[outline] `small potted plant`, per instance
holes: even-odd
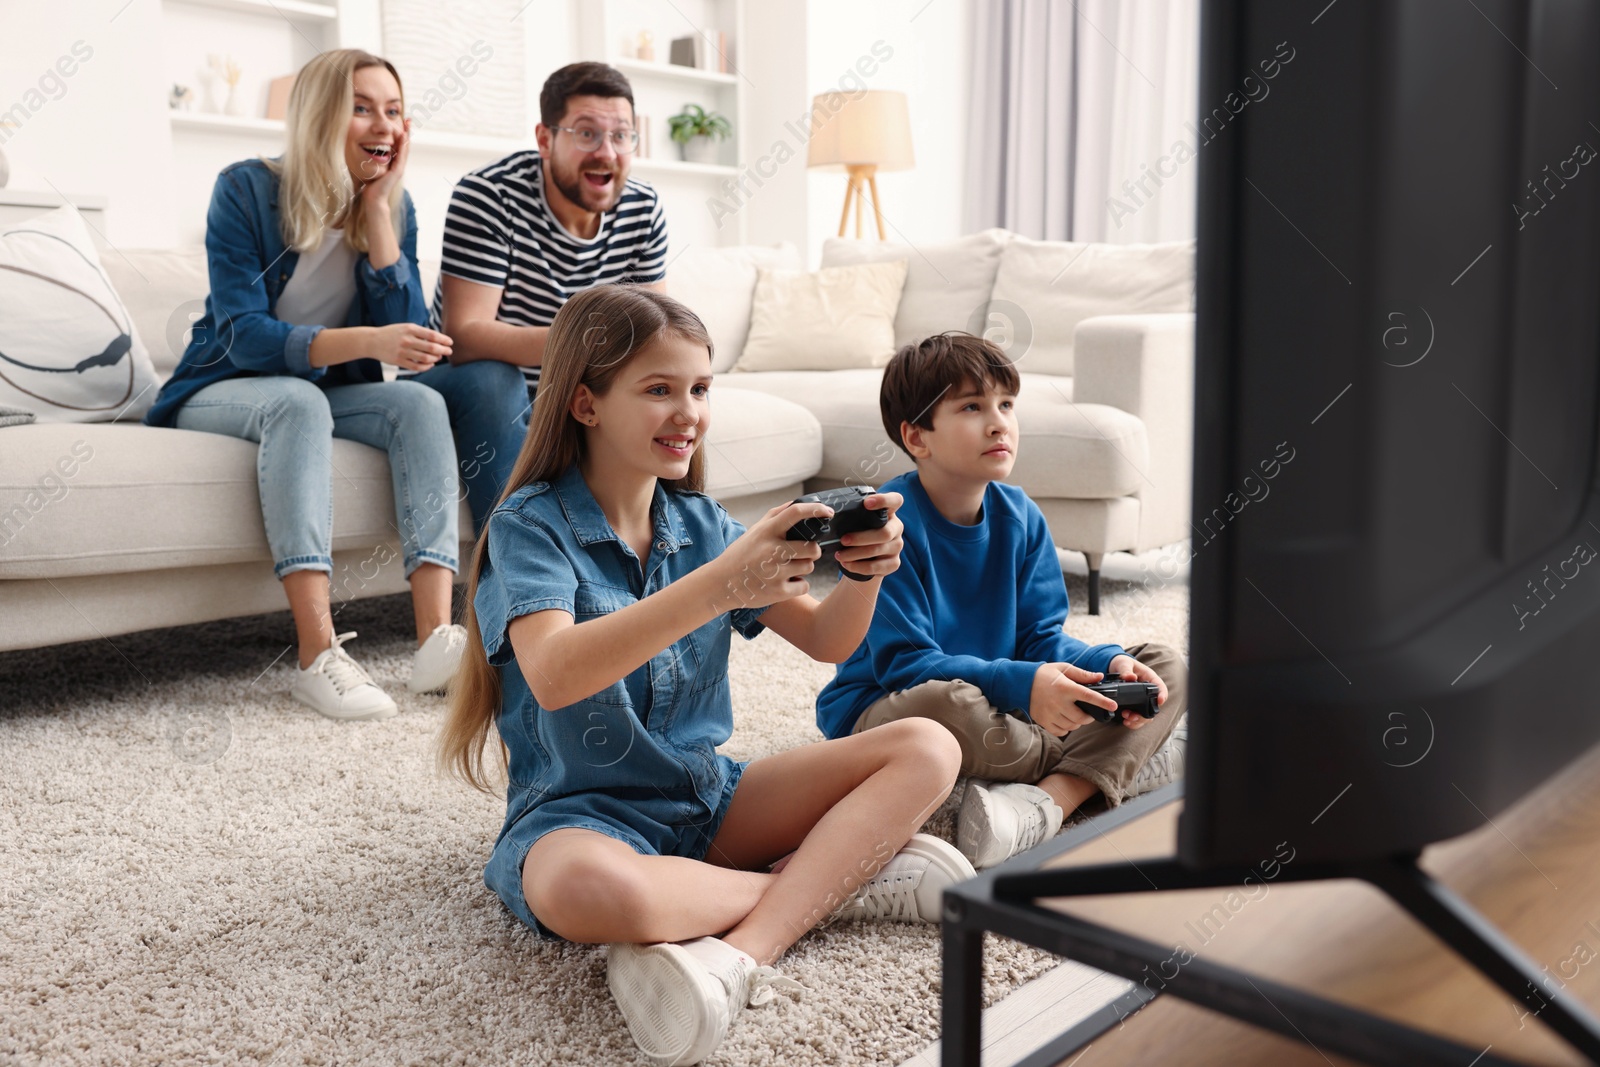
[[[671,139],[681,146],[682,157],[686,162],[713,164],[718,162],[716,141],[724,140],[731,136],[731,126],[727,118],[715,112],[707,112],[700,105],[689,103],[681,111],[668,119]]]

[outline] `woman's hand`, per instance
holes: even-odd
[[[452,342],[449,336],[417,324],[406,322],[371,328],[372,332],[364,355],[406,370],[423,371],[430,369],[441,359],[450,356]]]
[[[764,607],[809,593],[809,584],[804,577],[812,571],[822,552],[815,542],[786,539],[785,535],[794,524],[805,519],[831,516],[833,510],[818,502],[797,503],[791,502],[770,510],[722,553],[712,566],[719,568],[720,611]]]
[[[382,205],[386,207],[390,193],[401,184],[408,160],[411,130],[411,119],[406,119],[401,129],[396,132],[390,160],[380,173],[376,173],[361,186],[360,195],[368,200],[369,205],[375,207]],[[373,161],[367,160],[363,168],[373,166]]]
[[[888,509],[888,519],[883,527],[844,535],[835,557],[843,569],[871,578],[889,574],[898,569],[903,545],[903,524],[896,514],[903,501],[901,493],[876,493],[864,501],[865,507]]]

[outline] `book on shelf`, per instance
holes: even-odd
[[[717,31],[713,34],[699,34],[677,38],[671,41],[669,51],[669,62],[673,65],[683,66],[701,70],[729,73],[726,36],[723,31]]]

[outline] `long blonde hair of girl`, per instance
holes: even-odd
[[[541,377],[525,441],[500,500],[535,482],[556,480],[585,454],[586,429],[568,410],[581,383],[597,395],[604,395],[636,354],[665,335],[707,346],[708,363],[713,344],[701,320],[683,304],[655,291],[632,285],[601,285],[573,296],[556,315],[546,340]],[[466,650],[450,690],[450,708],[439,739],[438,762],[440,769],[485,792],[496,792],[486,768],[484,751],[503,700],[498,670],[488,662],[473,604],[488,547],[487,528],[478,540],[468,569],[463,622],[468,634]],[[701,491],[704,484],[704,445],[694,450],[686,477],[664,483],[668,489]],[[504,751],[495,759],[499,771],[505,772]]]
[[[382,66],[401,84],[399,73],[389,61],[360,49],[341,49],[321,53],[306,64],[296,76],[286,110],[287,145],[281,161],[266,161],[280,176],[279,200],[282,236],[286,244],[300,253],[317,248],[327,227],[342,225],[346,244],[360,253],[368,252],[364,221],[366,203],[359,195],[343,154],[354,105],[353,74],[363,68]],[[397,238],[404,238],[403,189],[398,182],[387,199]]]

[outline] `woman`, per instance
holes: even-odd
[[[223,434],[258,442],[258,483],[268,542],[295,621],[300,665],[290,693],[323,715],[339,719],[379,719],[395,714],[397,706],[341,646],[354,633],[335,635],[328,601],[332,558],[333,437],[356,440],[388,452],[396,506],[396,523],[411,588],[418,642],[408,686],[415,693],[442,688],[454,673],[466,639],[462,626],[450,624],[452,583],[458,551],[456,458],[445,403],[438,392],[413,382],[383,380],[382,364],[424,371],[451,352],[450,338],[430,329],[417,269],[415,212],[401,185],[410,143],[399,74],[389,62],[358,49],[322,53],[298,74],[287,109],[288,144],[283,157],[236,163],[220,173],[209,209],[206,242],[211,291],[182,360],[146,418],[147,424]]]

